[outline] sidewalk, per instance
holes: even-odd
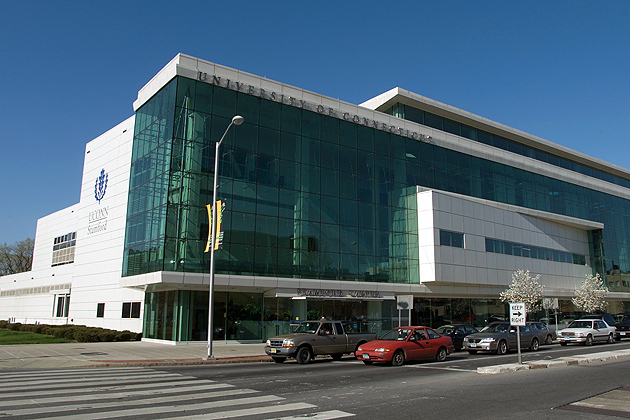
[[[484,374],[496,374],[544,368],[562,367],[564,366],[586,364],[596,362],[620,359],[630,359],[630,349],[620,349],[595,353],[556,358],[558,359],[525,362],[522,364],[515,363],[491,366],[481,367],[477,368],[477,373]]]
[[[86,367],[157,366],[204,364],[255,362],[270,362],[271,358],[264,353],[264,343],[246,343],[217,341],[213,343],[213,355],[216,360],[203,360],[207,355],[207,344],[174,345],[141,341],[134,342],[39,344],[0,346],[0,368],[63,368]]]
[[[142,341],[134,342],[38,344],[0,346],[0,368],[39,368],[113,367],[136,366],[169,366],[203,364],[271,362],[271,358],[264,353],[264,343],[248,343],[217,341],[213,343],[214,360],[203,360],[207,355],[206,343],[183,345],[175,345]],[[619,349],[589,354],[558,358],[549,360],[497,365],[477,368],[477,372],[483,374],[495,374],[589,363],[617,359],[630,359],[630,349]]]

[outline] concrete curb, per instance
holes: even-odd
[[[502,365],[497,365],[493,366],[481,367],[477,368],[477,373],[484,374],[498,374],[512,372],[527,370],[530,370],[530,366],[526,364],[504,364]]]
[[[272,362],[271,358],[267,356],[240,356],[236,357],[223,357],[212,360],[204,360],[203,358],[185,359],[168,359],[134,360],[85,360],[83,361],[71,360],[52,361],[48,360],[43,363],[40,361],[33,361],[29,363],[16,363],[0,364],[0,372],[4,369],[60,369],[89,368],[107,368],[130,367],[158,367],[198,365],[217,365],[228,364],[251,363],[265,363]]]
[[[159,360],[102,360],[97,360],[88,366],[97,367],[128,367],[139,366],[143,367],[160,366],[175,366],[198,365],[234,364],[243,363],[265,363],[274,361],[268,356],[242,356],[238,357],[227,357],[217,358],[213,360],[206,360],[202,358],[198,359],[181,359]]]
[[[564,357],[552,360],[524,362],[523,364],[516,364],[516,363],[482,367],[477,368],[477,373],[482,374],[497,374],[520,371],[525,371],[535,369],[559,367],[574,365],[580,365],[603,361],[614,360],[624,358],[630,358],[630,349],[619,350],[596,353],[585,355],[579,355],[568,357]]]

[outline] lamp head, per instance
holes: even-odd
[[[232,118],[232,123],[237,126],[243,123],[244,119],[245,118],[239,115],[237,115]]]

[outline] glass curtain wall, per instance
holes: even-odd
[[[411,321],[413,325],[425,325],[435,328],[449,324],[469,324],[478,327],[482,327],[487,325],[491,322],[508,320],[509,310],[506,304],[497,299],[442,298],[414,298],[414,307]]]
[[[169,291],[147,293],[145,299],[145,310],[143,334],[145,338],[178,341],[207,341],[208,309],[208,292],[175,290]],[[215,292],[214,318],[213,325],[214,333],[213,340],[260,340],[263,334],[262,305],[262,294]]]
[[[630,188],[630,180],[586,166],[572,160],[566,159],[539,149],[532,148],[523,144],[475,128],[444,117],[439,116],[401,103],[398,103],[383,112],[392,115],[463,137],[547,163],[619,185],[626,188]]]
[[[348,320],[347,326],[355,331],[380,333],[398,325],[398,313],[393,300],[376,301],[311,299],[305,300],[293,300],[289,298],[264,298],[259,294],[216,292],[214,331],[214,340],[265,340],[270,337],[291,332],[298,319],[319,319],[322,315],[329,319]],[[199,291],[181,291],[148,292],[145,299],[144,338],[179,341],[205,341],[207,336],[208,293]],[[425,325],[435,328],[448,324],[468,324],[481,328],[492,322],[498,321],[507,322],[509,318],[509,306],[497,299],[441,298],[416,297],[411,319],[411,325]],[[570,300],[559,300],[558,310],[544,310],[528,315],[528,321],[541,321],[553,327],[563,328],[572,320],[580,318],[583,313],[576,309]],[[630,314],[630,301],[618,301],[610,304],[608,312],[621,319],[625,315]],[[407,310],[401,313],[406,322]]]
[[[140,109],[136,113],[130,177],[123,270],[123,276],[164,270],[164,246],[171,162],[171,150],[173,142],[174,105],[177,84],[174,79]]]
[[[630,201],[541,175],[257,97],[181,77],[173,80],[137,112],[132,161],[125,255],[124,276],[162,270],[196,272],[208,272],[209,256],[204,253],[209,228],[206,207],[212,196],[214,146],[236,113],[245,117],[245,123],[229,131],[220,151],[219,197],[226,200],[223,246],[217,254],[217,272],[233,274],[409,283],[419,283],[414,189],[417,185],[605,223],[606,229],[592,234],[592,264],[594,272],[615,277],[608,282],[611,291],[630,291]]]
[[[291,277],[413,283],[419,282],[415,186],[406,185],[405,139],[326,116],[188,79],[178,78],[139,110],[134,149],[125,256],[124,275],[132,275],[161,270],[169,271],[208,272],[209,255],[204,253],[209,229],[206,205],[212,201],[214,141],[219,139],[235,114],[243,115],[246,122],[228,132],[220,151],[218,194],[225,202],[223,247],[216,254],[216,273]],[[152,127],[162,122],[162,118],[171,118],[172,134],[163,133],[155,139]],[[159,173],[151,163],[162,162]],[[152,145],[141,148],[147,137]]]

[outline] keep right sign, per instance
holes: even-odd
[[[525,303],[510,303],[510,325],[515,326],[526,326],[526,318]]]

